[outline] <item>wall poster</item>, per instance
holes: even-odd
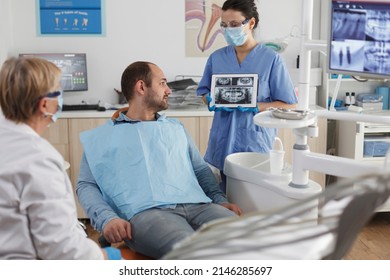
[[[217,49],[227,45],[220,28],[220,19],[222,12],[221,7],[226,0],[185,0],[185,25],[186,47],[186,57],[208,57],[211,53]]]
[[[103,35],[102,16],[102,0],[36,0],[39,7],[39,31],[41,35],[58,34],[82,35],[86,34]]]

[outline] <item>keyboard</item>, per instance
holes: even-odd
[[[98,104],[80,104],[66,105],[64,104],[62,108],[63,111],[75,111],[92,110],[97,110],[98,108]]]

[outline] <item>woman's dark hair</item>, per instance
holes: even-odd
[[[228,9],[233,10],[241,12],[245,17],[247,19],[255,18],[255,22],[254,29],[257,27],[259,20],[259,16],[255,2],[255,0],[228,0],[226,1],[225,1],[222,7],[222,11],[230,10]]]

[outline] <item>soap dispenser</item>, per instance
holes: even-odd
[[[281,175],[282,171],[284,167],[284,157],[285,153],[281,139],[277,137],[276,136],[273,144],[273,148],[269,151],[270,163],[270,173],[276,175]]]

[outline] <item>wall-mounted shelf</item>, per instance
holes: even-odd
[[[360,82],[352,78],[343,78],[341,80],[340,87],[338,92],[337,99],[343,100],[346,92],[353,92],[357,95],[361,93],[374,93],[376,87],[381,86],[390,86],[388,81],[373,79],[369,79],[365,81]],[[337,79],[330,77],[330,74],[328,74],[324,71],[323,79],[321,87],[319,85],[318,103],[321,107],[328,108],[328,98],[333,96],[333,93],[337,83]]]

